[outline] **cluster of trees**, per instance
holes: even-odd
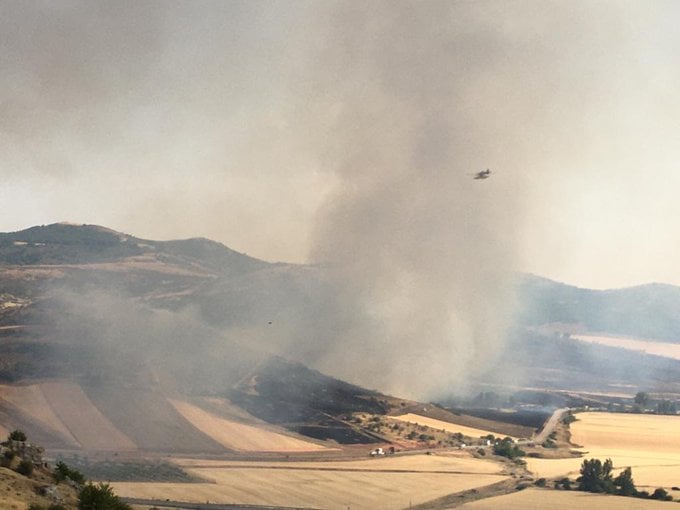
[[[657,401],[653,409],[656,414],[669,415],[676,415],[678,412],[678,407],[676,402],[669,400],[663,399]],[[636,412],[643,412],[648,409],[648,406],[653,403],[648,394],[643,391],[639,391],[634,398],[635,405],[633,409]]]
[[[493,447],[493,451],[495,455],[503,456],[512,460],[517,459],[526,455],[526,452],[520,449],[514,442],[511,438],[508,437],[496,442]]]
[[[622,471],[615,478],[612,473],[613,465],[611,458],[603,462],[598,459],[587,459],[583,461],[580,471],[580,476],[577,480],[578,484],[578,490],[596,493],[602,493],[653,499],[662,500],[672,500],[672,497],[662,488],[657,488],[651,495],[646,491],[638,491],[635,486],[632,475],[632,470],[629,466]]]

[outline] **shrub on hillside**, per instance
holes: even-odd
[[[9,434],[8,439],[12,441],[17,441],[24,442],[28,439],[27,438],[26,434],[22,431],[17,429],[13,431]]]
[[[21,474],[25,476],[30,476],[33,472],[34,466],[32,462],[28,460],[22,460],[17,467],[16,470],[19,474]]]
[[[77,484],[81,485],[85,483],[85,478],[83,474],[79,471],[71,468],[61,461],[58,461],[55,468],[54,473],[54,477],[56,482],[58,483],[67,479],[71,480]]]
[[[132,510],[132,507],[121,501],[119,497],[115,495],[110,485],[104,483],[100,483],[96,485],[89,483],[82,488],[79,494],[78,510]]]

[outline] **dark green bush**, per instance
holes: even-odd
[[[12,431],[9,435],[8,439],[12,441],[17,441],[24,442],[28,439],[27,438],[26,434],[22,431],[17,429],[17,430]]]
[[[56,482],[58,483],[67,479],[69,479],[76,483],[81,485],[85,482],[85,478],[83,474],[79,471],[71,468],[61,461],[58,461],[55,468],[54,473],[54,477]]]
[[[78,510],[133,510],[130,506],[120,500],[114,493],[110,485],[104,483],[100,483],[96,485],[89,483],[82,488],[79,494]]]
[[[16,471],[20,474],[24,475],[25,476],[29,476],[33,473],[34,467],[33,463],[30,461],[26,460],[22,460],[17,467]]]

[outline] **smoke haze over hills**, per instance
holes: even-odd
[[[258,296],[267,306],[234,300],[240,279],[205,286],[217,305],[205,313],[220,315],[220,298],[240,311],[280,313],[275,333],[263,327],[241,332],[257,345],[268,344],[275,334],[279,350],[301,352],[316,366],[352,380],[404,394],[431,394],[437,388],[461,387],[500,353],[516,307],[510,277],[516,271],[528,271],[593,286],[656,280],[680,282],[670,254],[677,248],[675,184],[680,184],[671,164],[680,156],[674,137],[678,116],[677,31],[671,22],[678,5],[660,2],[652,8],[635,3],[545,2],[217,2],[0,2],[2,45],[0,147],[5,155],[0,171],[7,184],[0,193],[7,214],[0,222],[2,231],[63,219],[100,224],[152,238],[210,237],[263,259],[311,262],[324,273],[310,288],[300,273],[315,268],[268,268],[264,281],[284,282],[286,289],[306,296],[302,312],[288,311],[283,286],[265,285]],[[494,171],[490,180],[474,181],[470,174],[488,167]]]
[[[0,199],[11,214],[1,219],[0,230],[9,231],[63,219],[105,225],[154,239],[205,236],[267,260],[305,261],[318,240],[317,225],[351,181],[368,202],[380,180],[404,190],[422,179],[426,189],[413,188],[411,199],[428,201],[429,189],[454,188],[456,198],[467,185],[467,173],[489,167],[496,172],[473,215],[511,216],[520,269],[588,287],[611,287],[651,281],[680,282],[669,256],[678,246],[674,228],[677,148],[674,138],[677,115],[677,3],[591,2],[371,2],[369,6],[348,2],[85,2],[66,0],[58,2],[1,2],[0,146],[5,154],[0,170],[5,183]],[[509,196],[522,208],[507,211]],[[357,197],[345,196],[345,209]],[[407,197],[395,198],[395,209]]]

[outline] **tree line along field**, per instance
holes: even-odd
[[[542,489],[530,488],[525,490],[502,496],[493,497],[464,504],[460,508],[466,510],[544,510],[548,508],[552,510],[571,510],[575,509],[604,510],[667,510],[674,507],[667,502],[648,500],[642,500],[634,498],[573,491],[554,491],[546,492],[550,489]]]

